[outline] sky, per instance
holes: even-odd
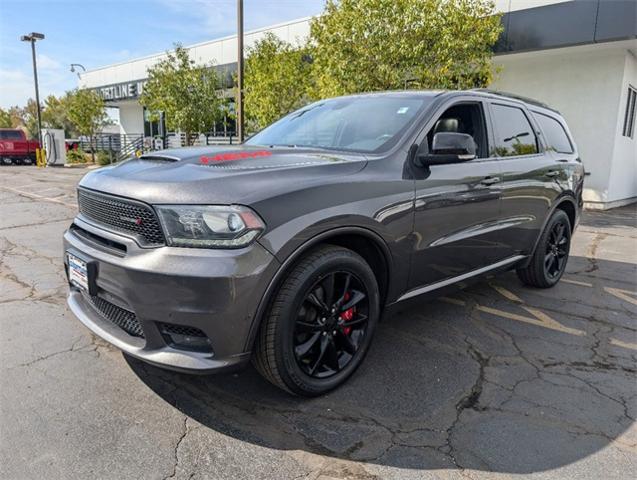
[[[35,97],[30,44],[19,40],[20,36],[34,31],[45,34],[46,38],[36,43],[40,95],[41,101],[50,94],[59,95],[77,86],[78,77],[70,71],[70,63],[78,63],[89,69],[125,61],[170,49],[175,42],[187,45],[222,37],[236,33],[236,0],[0,0],[0,107],[5,108],[15,105],[23,106],[29,98]],[[326,0],[244,0],[244,27],[246,31],[320,13]]]

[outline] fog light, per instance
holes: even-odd
[[[211,340],[202,332],[198,329],[187,327],[181,327],[177,325],[165,324],[161,326],[160,330],[166,342],[171,346],[178,349],[200,352],[211,353],[213,352]]]

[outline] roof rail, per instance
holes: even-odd
[[[494,95],[513,99],[525,102],[526,103],[540,107],[545,108],[554,112],[559,113],[558,111],[544,103],[534,99],[520,95],[508,92],[499,91],[485,88],[477,88],[471,90],[474,91],[481,92]]]

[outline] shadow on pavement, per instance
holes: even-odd
[[[165,371],[127,357],[128,363],[141,380],[166,401],[206,427],[244,441],[279,450],[297,449],[331,457],[413,469],[468,468],[496,472],[524,474],[552,469],[576,462],[612,444],[634,455],[634,439],[615,440],[633,424],[636,414],[635,355],[637,307],[596,287],[588,288],[562,282],[550,292],[523,287],[512,272],[489,281],[484,281],[452,295],[454,303],[435,300],[396,314],[381,323],[368,357],[351,379],[341,388],[316,400],[291,397],[265,382],[251,367],[237,375],[192,376]],[[634,289],[635,264],[597,260],[598,272],[611,272],[615,288]],[[589,262],[584,257],[572,257],[568,269],[576,274]],[[497,292],[491,284],[503,286],[520,298],[512,300]]]

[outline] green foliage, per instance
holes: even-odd
[[[7,110],[0,108],[0,128],[11,128],[12,126],[12,120],[10,112]]]
[[[78,134],[89,137],[93,145],[96,134],[100,132],[102,128],[110,122],[107,116],[103,99],[96,91],[87,89],[79,89],[67,93],[65,102],[68,118],[75,128]],[[95,159],[95,148],[91,148],[91,154],[94,161]]]
[[[209,65],[197,66],[190,58],[187,50],[178,44],[173,52],[167,52],[167,58],[159,62],[148,70],[149,77],[139,102],[153,112],[164,111],[168,129],[185,132],[188,139],[191,133],[208,131],[221,115],[221,101],[218,94],[219,84],[215,70]]]
[[[73,122],[69,116],[69,106],[74,94],[73,92],[67,92],[64,96],[58,97],[50,95],[45,99],[44,106],[42,113],[42,118],[43,126],[56,129],[64,129],[66,138],[73,138],[78,136],[78,133]]]
[[[111,162],[111,156],[110,156],[108,151],[101,150],[97,152],[96,159],[97,164],[104,166],[105,165],[109,165]]]
[[[109,123],[105,108],[104,102],[98,93],[93,90],[85,89],[79,89],[67,93],[63,105],[65,106],[67,118],[75,128],[78,134],[90,137],[94,137],[103,127]]]
[[[68,150],[66,154],[67,160],[67,162],[72,164],[79,163],[86,163],[87,159],[86,155],[84,151],[80,149],[76,149],[78,150]]]
[[[59,98],[53,95],[48,96],[41,107],[42,125],[43,128],[50,128],[63,129],[67,137],[74,137],[79,134],[71,117],[69,112],[71,104],[78,92],[72,91]],[[29,138],[37,138],[38,134],[37,115],[37,108],[35,100],[29,99],[25,107],[14,106],[7,111],[2,110],[0,122],[8,127],[15,128],[21,127],[25,129]],[[104,122],[98,126],[101,128],[106,122],[105,113],[103,117]],[[83,104],[78,107],[83,109]],[[8,114],[9,119],[5,118]]]
[[[282,116],[300,107],[309,100],[308,94],[312,80],[312,65],[306,60],[310,58],[309,47],[295,48],[269,32],[265,37],[256,43],[248,52],[245,65],[244,99],[248,129],[254,131],[266,126]]]
[[[358,92],[410,88],[435,88],[458,89],[488,86],[492,78],[491,49],[497,40],[502,29],[499,16],[495,14],[492,0],[328,0],[324,14],[314,19],[311,25],[311,40],[314,52],[317,97],[327,97]]]
[[[19,117],[21,124],[25,127],[26,131],[28,137],[32,139],[37,139],[38,137],[37,108],[37,104],[34,99],[29,99],[26,106],[15,113],[20,116]]]
[[[15,106],[11,107],[6,111],[2,111],[9,117],[8,122],[5,116],[2,121],[3,126],[6,125],[6,128],[19,128],[25,131],[28,138],[33,139],[37,139],[38,135],[37,115],[36,102],[32,99],[28,99],[26,107],[21,107]]]
[[[360,92],[414,88],[419,89],[435,88],[460,89],[489,86],[493,78],[492,49],[502,30],[499,15],[495,14],[493,0],[328,0],[323,14],[312,20],[310,37],[305,45],[296,48],[270,35],[258,42],[247,54],[244,92],[248,129],[257,130],[311,100]]]

